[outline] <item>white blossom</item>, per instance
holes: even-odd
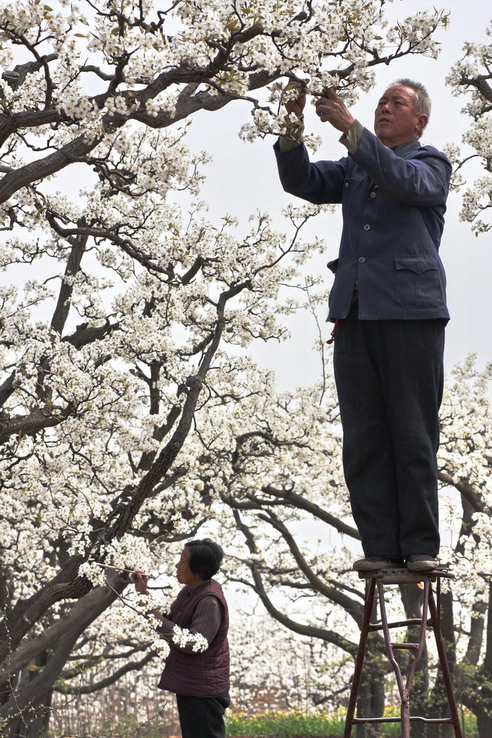
[[[208,649],[209,644],[206,638],[199,633],[193,633],[188,629],[179,627],[178,625],[174,625],[172,631],[172,641],[180,648],[184,648],[188,646],[191,646],[193,652],[202,652]]]

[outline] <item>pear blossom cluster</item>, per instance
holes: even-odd
[[[180,648],[184,648],[188,646],[191,646],[193,652],[199,653],[207,650],[209,643],[205,637],[198,633],[193,633],[185,628],[181,628],[177,625],[174,625],[172,632],[172,642]]]

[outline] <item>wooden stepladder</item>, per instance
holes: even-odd
[[[345,724],[344,738],[351,738],[353,726],[362,723],[372,724],[376,723],[399,722],[401,726],[400,738],[407,738],[411,736],[410,727],[413,720],[429,724],[451,724],[454,728],[455,738],[464,738],[459,719],[440,623],[440,584],[442,578],[454,578],[446,568],[439,567],[424,573],[415,573],[403,568],[361,573],[360,577],[366,580],[365,608],[357,657]],[[355,717],[355,708],[361,680],[362,670],[369,634],[376,631],[383,631],[387,657],[394,671],[401,703],[400,717],[385,717],[375,718]],[[428,718],[412,715],[410,709],[411,691],[416,670],[424,652],[426,643],[426,634],[428,629],[433,630],[439,658],[439,663],[450,712],[449,717],[437,718]],[[388,622],[384,594],[384,585],[405,584],[420,583],[423,590],[421,617],[393,622]],[[419,627],[419,636],[417,641],[409,643],[396,643],[391,640],[391,629],[413,626]],[[414,654],[407,671],[404,675],[395,655],[397,649],[406,649]],[[370,622],[375,610],[379,604],[380,619],[375,622]],[[436,593],[432,588],[436,582]]]

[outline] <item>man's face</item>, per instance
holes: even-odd
[[[398,84],[387,89],[381,98],[375,112],[375,133],[385,146],[394,147],[417,138],[427,122],[427,115],[415,112],[414,106],[416,99],[416,95],[413,89]]]

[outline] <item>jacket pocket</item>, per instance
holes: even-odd
[[[364,205],[364,193],[368,188],[368,178],[362,173],[353,172],[351,176],[348,176],[344,179],[342,201],[342,208],[344,216],[347,217],[355,213],[360,213]]]
[[[435,260],[424,257],[415,256],[413,257],[395,257],[396,281],[396,300],[402,307],[428,307],[442,305],[444,300],[438,264]]]

